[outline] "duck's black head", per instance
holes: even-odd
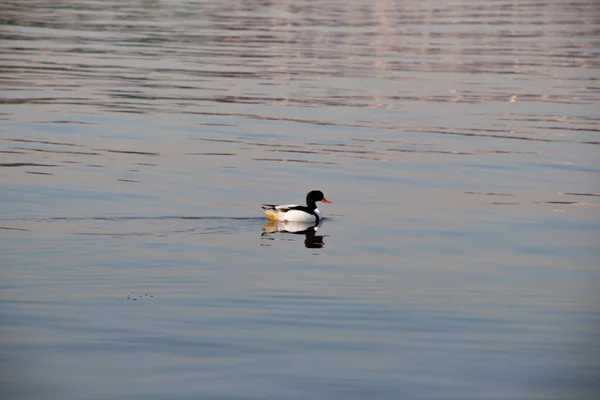
[[[325,203],[331,203],[331,201],[327,200],[322,192],[317,190],[312,190],[314,191],[309,192],[306,197],[306,201],[308,206],[315,205],[316,207],[315,203],[318,201],[321,201]]]

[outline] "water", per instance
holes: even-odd
[[[597,81],[600,63],[599,8],[593,0],[537,2],[491,1],[399,2],[312,2],[60,1],[3,2],[0,131],[1,339],[0,391],[3,399],[402,399],[591,399],[599,390],[598,234],[600,229],[599,87]],[[292,234],[268,225],[259,204],[301,202],[310,189],[321,189],[333,203],[319,207],[327,217],[316,232]]]

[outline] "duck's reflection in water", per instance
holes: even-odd
[[[324,236],[316,235],[316,233],[322,225],[322,220],[318,224],[302,222],[292,222],[270,221],[263,227],[263,232],[261,236],[274,240],[276,240],[269,235],[276,233],[281,233],[299,235],[305,235],[305,239],[304,243],[306,248],[321,248],[326,244],[322,241]]]

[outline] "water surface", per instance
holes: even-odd
[[[0,386],[3,399],[365,399],[591,399],[599,390],[598,234],[600,230],[599,73],[598,7],[595,1],[444,1],[309,2],[73,1],[3,2],[0,112],[1,362]],[[333,203],[319,207],[327,217],[316,232],[279,232],[268,225],[259,204],[301,202],[310,189],[321,189]]]

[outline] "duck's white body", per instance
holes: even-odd
[[[317,200],[326,203],[332,203],[326,199],[321,191],[310,191],[306,197],[306,206],[297,205],[293,204],[285,205],[263,204],[262,207],[269,219],[273,221],[290,222],[317,223],[321,221],[322,217],[320,212],[316,205]]]
[[[314,210],[314,214],[312,214],[303,210],[297,210],[292,208],[299,207],[298,205],[277,205],[264,210],[269,219],[275,221],[290,222],[314,223],[322,218],[321,214],[318,208]]]

